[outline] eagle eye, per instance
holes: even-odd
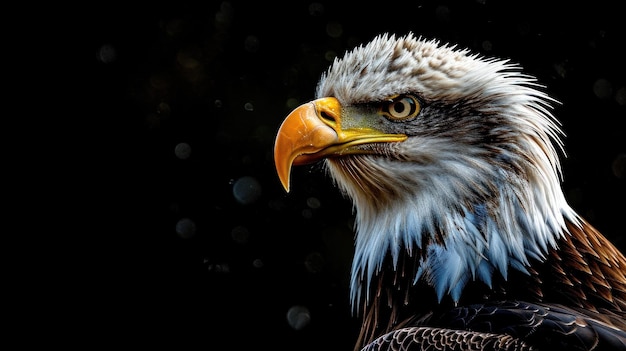
[[[418,115],[420,111],[420,104],[418,100],[412,95],[399,95],[387,101],[385,101],[381,104],[380,113],[392,120],[400,121],[412,118]]]

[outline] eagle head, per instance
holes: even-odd
[[[315,100],[302,105],[288,115],[278,130],[274,151],[277,172],[285,189],[289,192],[291,167],[323,160],[325,168],[338,187],[353,203],[355,210],[355,253],[352,270],[351,293],[353,305],[368,299],[370,282],[388,256],[397,266],[401,250],[414,255],[419,263],[412,279],[430,284],[440,300],[447,296],[458,302],[468,281],[481,281],[490,287],[494,274],[500,274],[505,280],[511,269],[525,273],[531,259],[542,259],[564,234],[566,220],[574,223],[579,219],[567,203],[560,187],[559,155],[561,131],[550,111],[555,101],[541,91],[534,78],[522,73],[520,67],[508,61],[481,57],[466,50],[409,35],[399,37],[384,34],[336,59],[318,82]]]

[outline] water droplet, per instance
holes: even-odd
[[[168,116],[171,112],[170,105],[164,102],[161,102],[157,107],[157,114],[159,114],[162,118]]]
[[[321,204],[320,200],[315,197],[309,197],[307,200],[307,206],[312,209],[316,209],[320,207],[321,205]]]
[[[263,261],[260,259],[256,259],[252,262],[253,266],[253,267],[258,268],[262,268],[264,265]]]
[[[314,2],[309,5],[308,9],[311,16],[319,16],[324,14],[324,5],[318,2]]]
[[[311,316],[309,311],[307,307],[299,305],[295,305],[288,309],[287,316],[287,321],[291,328],[295,330],[301,330],[307,326],[308,326],[311,320]]]
[[[176,145],[175,148],[174,152],[176,157],[180,159],[187,159],[190,157],[191,151],[191,146],[188,144],[183,142]]]
[[[179,65],[186,69],[192,70],[197,69],[200,64],[200,62],[194,57],[192,53],[183,51],[179,51],[176,56],[176,59]]]
[[[320,253],[316,252],[315,252],[308,254],[304,262],[305,266],[307,270],[308,271],[312,273],[317,273],[323,270],[325,263],[323,256]]]
[[[326,29],[327,35],[333,38],[337,38],[341,36],[343,32],[343,29],[341,24],[337,22],[331,22],[327,24]]]
[[[486,40],[482,42],[482,46],[483,50],[487,51],[491,51],[493,49],[493,45],[492,44],[489,40]]]
[[[253,53],[258,51],[260,47],[260,42],[258,38],[256,36],[250,35],[244,40],[244,47],[246,51],[251,52]]]
[[[240,244],[244,244],[248,243],[250,235],[250,234],[247,228],[243,226],[237,226],[231,230],[231,236],[234,241]]]
[[[295,109],[299,104],[299,100],[295,98],[288,98],[286,102],[286,107],[291,110],[291,109]]]
[[[176,224],[176,231],[179,236],[185,239],[186,239],[190,238],[194,236],[196,232],[196,225],[194,221],[188,218],[181,218]]]
[[[261,196],[262,190],[260,183],[254,178],[250,176],[245,176],[238,179],[234,182],[233,189],[233,194],[235,198],[239,203],[244,204],[250,204],[256,201]]]
[[[221,273],[229,273],[230,271],[230,266],[226,263],[222,263],[218,264],[209,264],[207,267],[208,270],[212,272]]]
[[[626,87],[622,87],[618,89],[615,95],[615,99],[618,104],[623,106],[626,105]]]
[[[229,2],[225,1],[221,3],[220,10],[215,15],[215,23],[216,27],[224,29],[230,27],[234,17],[234,10],[232,6]]]
[[[555,63],[553,66],[554,69],[560,78],[565,78],[567,75],[567,68],[565,63],[563,62],[559,63]]]
[[[593,85],[593,91],[596,96],[601,99],[603,99],[611,97],[612,93],[612,86],[610,82],[606,79],[601,78],[597,80],[596,80],[594,84]]]
[[[311,219],[313,216],[313,211],[310,209],[303,209],[301,213],[303,217],[307,219]]]
[[[117,53],[114,47],[110,45],[106,44],[107,45],[103,45],[98,49],[97,54],[97,59],[101,62],[106,64],[111,63],[117,58]]]
[[[325,60],[331,62],[336,58],[337,54],[335,51],[330,50],[325,52]]]
[[[618,154],[617,156],[612,163],[612,169],[613,173],[617,178],[622,179],[626,179],[626,154],[621,153],[623,154]]]

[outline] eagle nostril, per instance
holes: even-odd
[[[320,116],[324,121],[332,123],[336,123],[336,118],[331,114],[325,111],[321,111],[320,114]]]

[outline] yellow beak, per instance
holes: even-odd
[[[394,142],[406,140],[407,136],[402,134],[386,134],[370,127],[353,127],[346,129],[342,129],[342,106],[336,98],[326,97],[299,106],[288,115],[279,128],[275,142],[274,153],[275,166],[280,180],[285,190],[289,192],[291,165],[301,165],[313,163],[327,157],[368,152],[354,146],[379,142]]]

